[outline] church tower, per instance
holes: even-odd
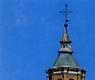
[[[46,71],[47,75],[47,80],[85,80],[85,75],[86,71],[80,67],[75,59],[72,54],[74,53],[72,50],[70,43],[71,45],[71,40],[70,42],[67,29],[68,25],[67,22],[68,24],[67,14],[72,12],[73,11],[68,11],[68,6],[66,3],[65,8],[65,9],[66,10],[62,11],[59,12],[64,13],[65,17],[64,32],[64,34],[61,41],[60,40],[61,48],[58,52],[58,56],[53,66],[54,67],[52,67]]]

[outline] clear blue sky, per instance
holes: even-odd
[[[46,75],[45,70],[46,70],[51,67],[56,59],[58,54],[57,52],[60,48],[59,40],[60,41],[61,40],[64,29],[63,25],[64,23],[64,16],[60,14],[59,15],[59,11],[63,9],[66,1],[69,5],[69,9],[73,10],[73,14],[68,16],[70,20],[68,29],[69,33],[70,39],[72,42],[72,47],[75,52],[74,54],[73,54],[77,61],[81,67],[87,70],[86,76],[86,80],[94,80],[95,78],[95,28],[95,0],[0,0],[0,80],[46,80]]]

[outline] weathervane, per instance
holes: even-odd
[[[66,19],[68,18],[68,14],[73,12],[68,10],[68,5],[66,3],[65,8],[65,9],[59,12],[65,15],[65,24],[70,20]]]

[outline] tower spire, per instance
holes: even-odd
[[[67,26],[66,22],[64,25],[65,27],[63,36],[61,41],[59,42],[62,43],[71,43],[71,41],[69,39],[67,27]]]
[[[71,41],[69,39],[67,28],[69,19],[68,21],[68,14],[73,12],[68,10],[68,5],[66,3],[65,7],[65,10],[59,12],[65,15],[65,22],[64,26],[65,30],[64,28],[64,33],[61,41],[60,42],[62,45],[61,49],[57,52],[62,53],[66,53],[64,52],[69,53],[73,53],[73,52],[70,45]]]

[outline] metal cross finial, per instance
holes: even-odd
[[[67,17],[69,13],[71,13],[73,12],[68,10],[68,5],[66,3],[65,8],[66,9],[59,12],[62,13],[65,15],[65,21],[68,22],[68,18],[67,20],[68,17]]]

